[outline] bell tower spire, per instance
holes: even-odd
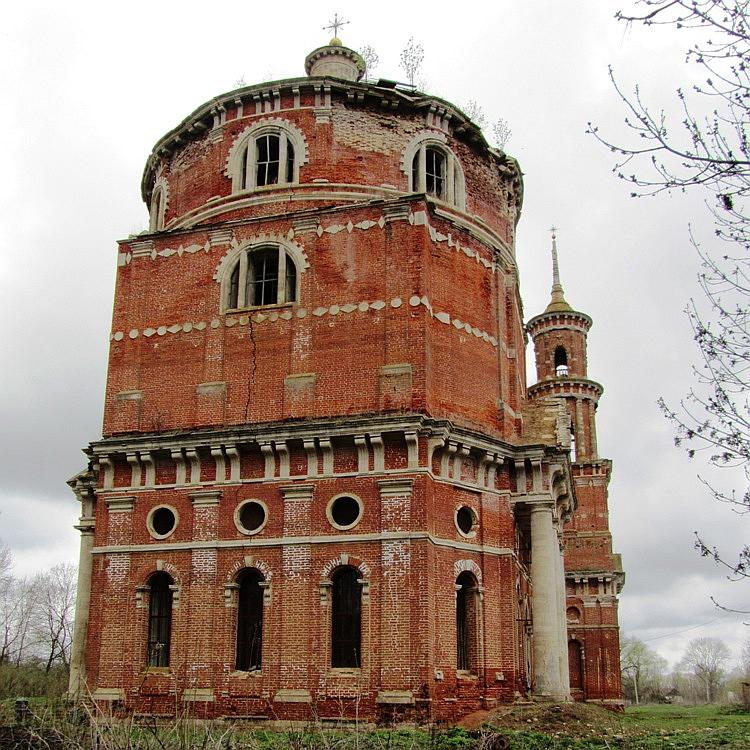
[[[552,239],[552,259],[553,281],[551,293],[551,300],[544,312],[550,312],[571,311],[572,309],[565,300],[563,289],[560,278],[556,237],[557,228],[553,225],[550,230]]]

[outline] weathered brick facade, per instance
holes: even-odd
[[[616,570],[606,516],[609,462],[595,457],[594,409],[601,387],[585,379],[585,332],[591,320],[576,312],[532,320],[540,383],[527,393],[514,232],[523,193],[517,162],[487,145],[478,129],[450,104],[388,82],[358,83],[357,54],[333,44],[308,57],[308,77],[238,89],[199,108],[157,144],[144,172],[143,197],[151,211],[151,231],[120,242],[102,439],[88,447],[89,468],[70,482],[82,502],[81,580],[70,687],[119,710],[251,718],[259,721],[351,718],[445,720],[531,694],[562,699],[568,695],[565,644],[565,579],[569,638],[582,646],[584,682],[573,696],[619,703]],[[338,639],[339,571],[356,574],[356,596],[347,633],[359,639],[351,652]],[[246,615],[252,619],[257,650],[247,652],[252,668],[239,669],[239,630]],[[558,378],[553,371],[557,338],[568,346],[571,378]],[[157,581],[164,581],[169,635],[157,628]],[[244,605],[248,570],[257,582],[257,605]],[[338,521],[336,498],[347,498],[356,516]],[[570,463],[570,414],[579,458]],[[243,508],[258,513],[258,521],[243,521]],[[340,648],[356,661],[341,665]],[[564,538],[566,575],[558,545]]]

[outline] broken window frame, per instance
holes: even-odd
[[[230,274],[226,291],[225,309],[230,310],[281,305],[296,302],[298,298],[298,274],[296,264],[283,245],[261,245],[242,252]],[[282,278],[285,283],[279,283]]]

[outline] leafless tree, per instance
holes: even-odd
[[[379,63],[379,56],[374,48],[370,45],[364,45],[359,51],[360,56],[362,57],[365,63],[365,68],[364,77],[368,79]]]
[[[493,135],[496,146],[502,151],[504,151],[511,136],[512,132],[507,121],[503,118],[499,118],[493,125]]]
[[[730,657],[729,650],[724,642],[715,638],[704,637],[691,640],[680,663],[680,668],[693,674],[704,688],[706,703],[711,703],[715,701],[725,671],[725,667]]]
[[[35,579],[37,614],[35,619],[34,630],[37,646],[44,659],[45,670],[47,674],[56,662],[61,662],[67,669],[69,662],[75,606],[77,567],[69,563],[59,563],[46,572],[39,574]]]
[[[700,263],[699,283],[701,295],[686,307],[700,355],[694,372],[697,384],[677,407],[660,400],[663,413],[674,424],[676,445],[684,447],[691,458],[700,453],[711,465],[743,467],[746,482],[740,491],[724,491],[707,483],[711,495],[742,513],[750,511],[750,331],[748,327],[750,282],[750,143],[747,136],[750,123],[750,3],[746,0],[638,0],[632,11],[617,13],[616,18],[629,24],[670,27],[687,35],[686,61],[702,83],[687,88],[677,87],[674,100],[681,111],[676,123],[661,107],[653,107],[637,84],[630,95],[610,71],[613,85],[626,110],[627,135],[617,139],[603,135],[596,126],[589,124],[589,131],[618,156],[614,171],[633,186],[634,197],[668,191],[702,190],[706,196],[716,238],[725,244],[718,249],[692,242],[698,250]],[[745,545],[735,552],[725,554],[696,534],[696,548],[739,578],[750,576],[750,548]]]
[[[400,56],[400,67],[405,71],[408,80],[411,85],[415,85],[416,80],[421,68],[424,58],[424,50],[422,45],[414,41],[413,35],[408,41]]]
[[[0,664],[10,664],[19,665],[29,653],[32,644],[31,629],[36,615],[36,590],[30,580],[6,575],[0,582]]]
[[[750,678],[750,638],[747,638],[742,646],[740,668],[742,673],[746,678]]]
[[[469,100],[463,108],[464,113],[481,129],[485,127],[486,123],[486,116],[480,104],[474,100]]]
[[[623,687],[626,693],[632,692],[634,703],[639,704],[644,697],[658,698],[661,692],[662,684],[667,665],[666,660],[651,649],[642,641],[635,638],[625,636],[621,641],[621,671],[623,679]]]

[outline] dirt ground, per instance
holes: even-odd
[[[489,711],[478,711],[465,717],[459,724],[469,730],[476,730],[482,725],[490,725],[500,728],[518,730],[530,730],[542,732],[552,735],[562,735],[578,737],[613,735],[621,733],[623,729],[621,715],[595,705],[580,703],[557,704],[535,703],[520,704],[501,706]]]

